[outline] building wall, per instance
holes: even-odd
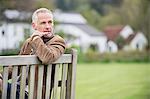
[[[86,31],[83,31],[75,26],[71,25],[57,25],[55,29],[57,30],[55,31],[62,31],[66,34],[73,35],[77,38],[76,39],[66,43],[69,45],[69,46],[73,44],[78,45],[84,53],[85,52],[86,52],[92,43],[93,44],[97,44],[98,46],[98,51],[102,53],[105,52],[107,47],[106,48],[106,43],[107,39],[106,36],[91,36],[86,33],[84,32]]]
[[[148,42],[146,38],[143,33],[139,33],[141,32],[137,33],[133,40],[131,41],[130,46],[132,50],[137,50],[135,49],[142,51],[144,48],[145,50],[146,45],[147,47]]]
[[[110,52],[114,53],[118,52],[118,47],[116,43],[112,41],[108,41],[107,45],[108,43],[107,47],[107,51]]]
[[[129,36],[130,35],[134,33],[134,32],[130,26],[128,25],[127,25],[120,31],[120,35],[125,39],[127,39]]]
[[[31,32],[31,26],[29,24],[21,23],[3,23],[2,27],[1,25],[0,28],[0,50],[10,49],[14,49],[18,47],[19,47],[20,42],[24,40],[24,31],[25,29],[29,29]]]

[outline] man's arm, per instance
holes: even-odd
[[[45,44],[44,43],[40,36],[34,36],[34,37],[31,41],[30,43],[32,47],[35,52],[35,55],[39,56],[37,57],[43,62],[41,63],[47,64],[53,62],[59,58],[64,52],[65,51],[65,47],[66,47],[64,39],[57,35],[55,36]]]
[[[30,44],[29,43],[31,40],[31,38],[28,38],[24,43],[21,48],[19,55],[27,55],[31,54],[31,50],[32,48]]]

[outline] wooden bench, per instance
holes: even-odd
[[[10,93],[11,99],[16,99],[16,89],[18,77],[18,68],[22,67],[21,68],[20,85],[20,99],[24,99],[25,97],[26,80],[26,76],[30,78],[28,84],[29,85],[28,90],[29,90],[28,99],[33,99],[34,97],[34,86],[35,80],[34,82],[35,74],[35,65],[39,65],[38,74],[37,96],[37,99],[42,99],[42,93],[43,77],[44,65],[38,60],[37,56],[33,55],[22,55],[18,56],[0,56],[0,66],[4,67],[3,68],[3,85],[2,96],[0,99],[6,99],[7,95],[8,77],[8,66],[12,65],[13,69],[11,81],[11,95]],[[47,66],[47,72],[46,72],[48,76],[46,78],[46,86],[45,99],[75,99],[75,89],[76,73],[77,55],[77,51],[73,49],[72,49],[70,54],[64,54],[56,61],[48,65]],[[55,66],[54,86],[53,85],[52,94],[50,98],[51,79],[52,66]],[[61,79],[61,83],[60,87],[58,87],[58,83]],[[27,69],[28,66],[28,71]]]

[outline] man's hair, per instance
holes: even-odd
[[[38,13],[49,13],[53,20],[53,15],[51,11],[46,8],[40,8],[38,9],[33,13],[32,18],[32,22],[34,22],[38,20],[38,15],[37,17]]]

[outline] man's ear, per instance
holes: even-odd
[[[32,23],[32,26],[34,30],[37,30],[36,25],[35,23]]]

